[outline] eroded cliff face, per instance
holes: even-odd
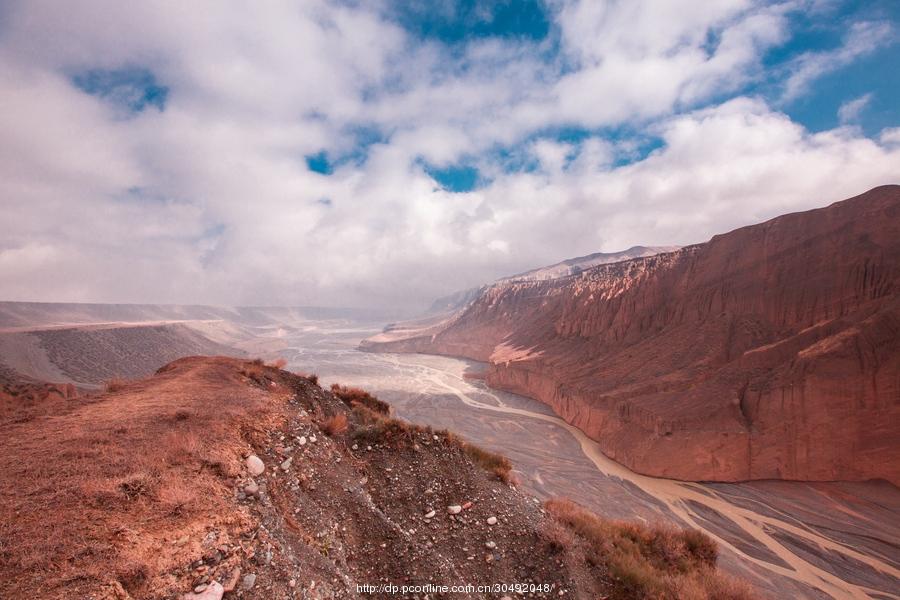
[[[712,238],[709,242],[654,256],[595,267],[577,275],[550,281],[512,281],[489,286],[467,309],[440,325],[392,339],[383,338],[364,345],[365,349],[458,355],[489,362],[488,384],[530,396],[550,404],[561,416],[593,437],[609,456],[642,473],[681,479],[730,481],[751,479],[852,480],[879,478],[900,482],[900,186],[885,186],[822,209],[788,215]]]

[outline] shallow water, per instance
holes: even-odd
[[[360,340],[378,331],[381,325],[339,320],[306,322],[302,326],[261,329],[259,333],[284,346],[282,353],[293,369],[317,373],[324,385],[336,382],[363,387],[391,403],[399,417],[455,431],[471,441],[504,454],[512,460],[522,489],[535,497],[567,496],[607,518],[671,522],[704,530],[721,545],[720,564],[729,571],[750,580],[762,593],[779,598],[900,598],[900,490],[887,483],[838,483],[756,482],[740,484],[706,484],[681,482],[639,475],[604,456],[595,442],[557,417],[548,407],[531,399],[487,388],[481,381],[464,377],[464,373],[479,371],[478,363],[460,359],[426,355],[361,353],[355,349]]]

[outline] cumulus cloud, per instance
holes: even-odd
[[[542,39],[481,37],[450,45],[408,32],[380,7],[317,0],[253,5],[85,2],[73,7],[37,0],[7,4],[0,34],[0,274],[5,299],[83,301],[422,307],[440,295],[571,256],[641,244],[683,244],[781,213],[821,205],[893,180],[900,155],[895,130],[872,140],[850,127],[812,134],[762,99],[740,93],[743,84],[763,77],[763,54],[789,37],[791,3],[762,5],[748,0],[691,3],[562,1],[551,4],[552,35]],[[836,60],[847,62],[867,51],[866,39],[886,34],[870,24],[854,28],[837,55],[805,54],[792,63],[783,84],[796,95]],[[477,189],[460,193],[443,188],[428,169],[475,164],[483,178]],[[316,173],[306,166],[306,156],[324,155],[331,174]],[[139,85],[152,85],[165,94],[144,95]],[[82,84],[90,73],[96,86]]]

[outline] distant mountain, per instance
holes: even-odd
[[[818,210],[790,214],[714,237],[710,241],[663,254],[590,267],[573,276],[554,279],[511,278],[488,287],[461,312],[422,331],[401,327],[363,343],[364,350],[434,353],[468,357],[489,363],[488,384],[537,398],[595,439],[609,456],[639,472],[676,479],[729,481],[754,479],[855,480],[882,478],[900,484],[900,186],[891,184]]]
[[[458,310],[465,307],[469,303],[479,296],[484,287],[474,287],[439,298],[433,302],[426,314],[430,315],[450,312]]]
[[[537,281],[554,279],[578,274],[587,269],[603,264],[607,264],[669,252],[677,250],[679,246],[660,246],[656,247],[634,246],[624,251],[611,253],[604,253],[600,252],[570,259],[548,266],[538,268],[516,275],[498,280],[498,282],[521,281]]]

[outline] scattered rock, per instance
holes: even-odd
[[[469,501],[467,501],[462,505],[462,509],[467,510],[473,506],[473,502]]]
[[[497,548],[496,547],[496,543],[492,541],[489,541],[485,543],[486,548],[491,549]]]
[[[447,507],[447,512],[452,515],[454,515],[459,514],[462,510],[462,506],[458,505],[451,505]]]
[[[316,443],[317,441],[317,439],[315,435],[311,435],[309,439],[310,442],[312,443]]]
[[[262,460],[258,456],[254,455],[249,455],[246,460],[246,465],[251,475],[256,476],[261,475],[265,470],[265,466]]]
[[[426,519],[430,519],[432,518],[436,515],[436,511],[434,510],[430,510],[429,512],[424,515],[425,520]]]
[[[286,472],[291,469],[290,468],[292,463],[292,457],[290,457],[283,461],[280,466],[281,470]]]
[[[486,520],[487,524],[492,526],[496,524],[498,521],[496,517],[495,516],[491,516]]]
[[[182,595],[182,600],[221,600],[224,593],[224,589],[222,585],[214,581],[206,585],[200,585],[195,588],[193,592]]]
[[[305,436],[301,436],[298,440],[298,444],[301,446],[303,446],[307,443],[307,439]]]
[[[225,592],[231,592],[236,588],[238,580],[239,580],[241,571],[239,567],[235,567],[231,572],[228,578],[226,579],[223,587]]]
[[[257,496],[259,493],[259,487],[257,483],[253,481],[249,481],[244,487],[244,493],[250,496]]]
[[[242,581],[241,586],[243,590],[249,590],[253,588],[255,584],[257,575],[252,573],[244,576]]]

